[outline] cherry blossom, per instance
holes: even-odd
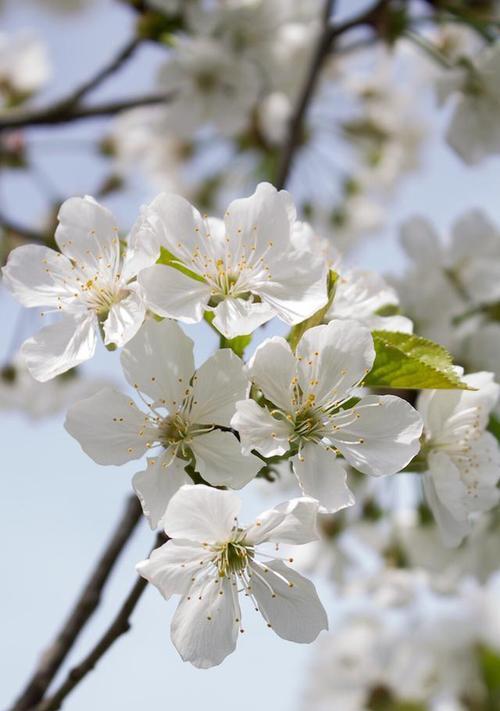
[[[161,523],[169,500],[179,487],[192,481],[184,468],[191,463],[204,480],[216,486],[242,487],[254,477],[262,465],[261,460],[252,454],[242,455],[238,440],[228,429],[238,399],[245,395],[249,385],[241,360],[228,349],[220,349],[199,368],[195,369],[193,354],[193,343],[174,322],[149,320],[123,351],[121,361],[125,376],[141,399],[146,411],[140,410],[129,396],[108,388],[70,408],[65,425],[68,432],[78,440],[83,450],[99,464],[118,465],[140,458],[148,451],[147,468],[134,475],[133,485],[153,529]]]
[[[184,199],[176,195],[162,194],[153,201],[145,213],[148,225],[162,245],[170,252],[181,269],[159,264],[143,270],[139,277],[149,308],[159,315],[191,323],[200,321],[206,311],[214,314],[213,325],[227,338],[250,333],[276,315],[290,325],[300,322],[322,307],[327,302],[326,271],[321,256],[305,255],[293,248],[291,237],[295,222],[295,211],[289,194],[262,182],[251,197],[237,200],[230,204],[222,221],[205,218]]]
[[[95,351],[97,335],[102,327],[104,343],[111,347],[122,346],[136,334],[144,319],[146,309],[135,277],[142,268],[154,263],[158,256],[159,248],[140,218],[131,232],[126,253],[122,257],[119,233],[111,213],[89,196],[82,198],[70,198],[64,202],[59,212],[59,223],[54,236],[60,252],[44,246],[30,244],[13,249],[3,271],[3,283],[23,305],[29,307],[47,306],[50,312],[61,313],[62,319],[44,328],[23,344],[22,353],[33,377],[44,382],[91,358]]]
[[[271,629],[282,638],[301,643],[312,642],[320,632],[328,627],[327,617],[313,584],[275,555],[261,553],[260,547],[267,543],[303,544],[317,538],[316,526],[317,502],[311,498],[294,499],[262,513],[250,526],[243,526],[239,524],[240,499],[233,493],[199,485],[183,486],[171,500],[165,515],[165,529],[170,540],[137,565],[138,572],[159,589],[166,600],[177,593],[181,599],[171,623],[172,640],[182,659],[202,668],[218,665],[235,649],[239,631],[243,632],[239,593],[243,592],[253,603]]]
[[[364,473],[376,476],[396,473],[406,466],[418,452],[422,421],[415,409],[405,401],[395,396],[366,395],[353,405],[351,399],[356,394],[355,390],[372,367],[375,353],[370,330],[355,321],[334,320],[327,325],[311,328],[303,335],[294,354],[284,338],[276,337],[267,340],[258,347],[248,367],[254,386],[261,391],[265,406],[251,399],[238,402],[232,425],[239,431],[244,453],[255,449],[266,457],[291,453],[293,466],[303,492],[318,499],[325,509],[333,512],[355,502],[346,484],[346,470],[337,454],[342,454],[349,464]]]
[[[424,491],[446,545],[455,546],[459,544],[470,529],[472,514],[489,510],[499,502],[499,494],[497,486],[500,476],[500,448],[494,436],[486,430],[490,413],[498,401],[500,386],[494,382],[492,373],[480,372],[462,377],[473,390],[467,391],[426,391],[419,396],[418,407],[424,421],[424,438],[423,451],[427,456],[428,471],[424,477]]]

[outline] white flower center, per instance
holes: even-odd
[[[177,244],[177,253],[183,264],[201,277],[211,288],[213,305],[229,296],[243,298],[247,298],[264,282],[272,279],[271,271],[269,265],[266,261],[266,257],[273,244],[270,240],[265,248],[258,254],[255,236],[257,225],[252,228],[252,240],[247,245],[243,240],[239,241],[235,252],[231,251],[231,241],[227,235],[223,240],[211,234],[209,224],[205,222],[205,230],[202,234],[197,228],[198,242],[191,251],[182,241]],[[242,233],[242,229],[238,229],[237,233]]]
[[[191,458],[190,444],[194,437],[211,432],[215,427],[211,425],[198,424],[191,422],[190,413],[192,405],[192,389],[187,386],[183,401],[178,404],[178,409],[171,414],[165,414],[166,400],[160,400],[156,402],[149,402],[140,391],[138,385],[134,385],[137,393],[148,410],[144,420],[144,424],[139,432],[139,436],[149,436],[150,440],[146,442],[146,449],[151,450],[159,446],[164,450],[170,450],[171,456],[168,462],[164,462],[163,466],[167,468],[176,456],[186,460]],[[152,375],[151,380],[156,381],[157,377]],[[134,406],[134,402],[130,400],[130,407]]]
[[[113,306],[128,296],[130,291],[121,287],[120,285],[101,281],[97,278],[87,280],[81,287],[81,292],[80,296],[89,309],[95,312],[101,319],[106,317]]]
[[[216,544],[213,548],[217,555],[214,561],[220,577],[228,577],[234,574],[240,573],[245,570],[248,566],[249,559],[253,559],[255,553],[253,547],[245,544],[244,539],[238,538],[220,544]]]
[[[166,448],[173,445],[178,445],[180,444],[189,438],[190,422],[179,412],[171,416],[166,417],[158,424],[159,436],[158,438],[161,444]]]

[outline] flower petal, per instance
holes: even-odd
[[[350,464],[363,473],[378,476],[397,473],[407,465],[418,452],[420,448],[419,438],[422,432],[423,422],[418,412],[406,401],[396,396],[377,396],[373,395],[364,398],[352,408],[341,412],[333,421],[339,428],[329,436],[330,443],[337,447]]]
[[[321,631],[328,629],[328,621],[326,613],[319,599],[314,585],[308,580],[279,560],[274,560],[261,567],[252,562],[250,563],[253,573],[251,578],[252,590],[261,612],[272,628],[280,637],[294,642],[307,643],[314,641]],[[263,572],[263,568],[267,568],[269,572]]]
[[[440,501],[456,520],[466,520],[470,513],[482,512],[490,509],[497,504],[500,494],[497,487],[500,476],[500,450],[496,439],[491,433],[486,432],[476,441],[469,445],[467,451],[456,461],[444,451],[431,451],[428,458],[429,471],[432,476],[436,493]]]
[[[318,500],[321,506],[320,513],[334,513],[355,503],[354,497],[346,482],[347,476],[345,467],[333,452],[325,450],[321,445],[311,443],[305,445],[301,451],[301,455],[294,457],[293,462],[294,471],[304,494]]]
[[[165,530],[170,537],[203,542],[215,542],[227,540],[233,527],[241,505],[239,497],[231,491],[223,491],[203,485],[183,485],[170,501],[165,516]]]
[[[175,322],[166,320],[161,322],[149,319],[144,324],[136,336],[128,343],[121,356],[121,363],[127,381],[134,387],[158,403],[164,403],[169,410],[175,411],[182,402],[194,372],[193,342]]]
[[[145,300],[150,309],[160,316],[178,319],[186,323],[197,323],[203,318],[203,314],[210,297],[210,287],[205,283],[189,277],[175,268],[165,265],[157,264],[141,271],[138,277],[138,281],[144,293]]]
[[[302,497],[290,500],[260,514],[254,523],[247,528],[245,534],[245,540],[252,545],[256,545],[268,541],[292,544],[303,544],[319,539],[317,528],[318,500],[308,497]]]
[[[184,661],[188,661],[198,668],[208,668],[218,665],[235,649],[240,625],[241,614],[236,594],[233,594],[230,579],[207,576],[197,580],[187,595],[183,597],[172,619],[171,628],[172,642]]]
[[[276,314],[273,308],[264,303],[248,301],[238,298],[233,298],[227,297],[214,308],[215,316],[212,323],[218,330],[223,335],[227,338],[231,338],[252,333],[257,328],[271,319]]]
[[[207,561],[212,554],[200,546],[190,542],[169,540],[151,553],[149,559],[141,561],[136,565],[137,572],[157,588],[167,601],[174,594],[184,594],[192,585],[192,575],[200,570],[200,561]]]
[[[120,248],[118,228],[111,212],[99,204],[90,195],[83,198],[74,197],[65,201],[60,208],[58,216],[59,224],[56,230],[55,239],[62,252],[71,259],[92,278],[96,272],[107,271],[110,275],[114,275],[119,271],[120,259]]]
[[[437,495],[432,475],[427,472],[423,478],[423,486],[427,502],[434,516],[442,540],[445,546],[450,548],[457,547],[468,533],[470,529],[470,525],[468,519],[457,520],[442,503]]]
[[[306,399],[310,395],[316,405],[329,405],[339,402],[349,395],[351,389],[359,383],[371,368],[375,355],[372,336],[369,330],[355,321],[343,320],[333,320],[327,325],[318,326],[307,330],[297,346],[297,356],[299,360],[298,378]]]
[[[127,243],[127,248],[121,274],[122,280],[126,283],[144,269],[154,265],[160,255],[160,246],[158,238],[147,219],[145,211],[143,211],[133,226],[130,232]]]
[[[254,384],[263,391],[265,397],[275,405],[281,408],[286,412],[290,412],[292,395],[292,381],[296,372],[297,363],[289,345],[283,337],[272,337],[259,345],[249,363],[249,372]]]
[[[420,394],[417,402],[417,406],[424,419],[426,434],[433,439],[439,440],[440,436],[449,437],[453,428],[448,422],[456,414],[457,440],[463,436],[463,427],[467,422],[467,411],[471,412],[470,421],[471,426],[475,420],[481,428],[486,428],[490,413],[497,403],[500,391],[500,385],[494,381],[494,374],[482,371],[463,376],[462,379],[475,390],[468,391],[458,390],[443,391],[439,390],[425,391]]]
[[[35,245],[24,245],[14,249],[10,252],[6,266],[2,268],[3,283],[21,304],[26,307],[47,306],[60,306],[62,300],[73,297],[75,290],[75,280],[71,262],[61,253],[43,246]]]
[[[104,341],[106,345],[111,344],[121,347],[136,335],[144,320],[146,309],[143,300],[138,291],[133,289],[128,296],[112,306],[106,320],[103,325],[105,336]]]
[[[489,96],[487,92],[482,95],[462,95],[457,104],[446,133],[446,140],[449,145],[462,159],[467,165],[476,165],[487,156],[500,152],[500,127],[496,117],[498,109],[498,100],[496,96]]]
[[[216,424],[222,426],[228,426],[235,411],[237,401],[245,397],[250,384],[242,360],[229,349],[221,349],[208,359],[196,372],[193,382],[192,396],[193,400],[190,416],[191,420],[199,424]]]
[[[57,322],[44,328],[37,334],[24,343],[21,350],[29,370],[34,379],[45,382],[93,357],[96,345],[96,327],[95,316],[85,314],[79,318],[71,316],[64,316]]]
[[[147,469],[136,473],[133,478],[132,482],[134,490],[140,500],[144,514],[147,518],[152,529],[164,524],[163,518],[170,500],[182,485],[191,483],[191,479],[185,471],[186,462],[172,456],[172,452],[168,449],[157,457],[147,459]]]
[[[146,445],[155,431],[147,423],[145,415],[138,409],[130,398],[111,388],[105,388],[94,395],[73,405],[69,410],[64,425],[66,429],[80,444],[84,452],[100,465],[120,465],[143,456],[147,449]]]
[[[154,199],[146,209],[145,214],[149,224],[159,242],[172,253],[181,259],[186,259],[186,253],[192,253],[199,241],[199,232],[205,232],[205,225],[199,212],[183,197],[173,194],[162,193]]]
[[[228,486],[235,489],[240,489],[253,479],[264,464],[259,458],[251,454],[246,455],[242,454],[240,443],[232,433],[215,430],[206,434],[194,437],[191,446],[196,458],[196,469],[204,480],[215,486]]]
[[[256,291],[267,304],[272,307],[278,316],[287,323],[292,325],[301,322],[325,306],[328,300],[326,270],[324,260],[320,257],[316,258],[309,254],[288,250],[287,253],[276,255],[276,261],[270,264],[270,270],[268,278]]]
[[[290,234],[291,228],[289,211],[290,195],[284,191],[278,191],[270,183],[260,183],[251,197],[238,199],[231,202],[224,216],[227,237],[230,241],[229,246],[233,254],[240,254],[242,250],[247,252],[249,245],[254,248],[252,262],[256,262],[265,253],[268,259],[272,259],[274,254],[279,258],[290,246]]]
[[[231,425],[240,435],[243,453],[249,453],[253,448],[266,457],[284,454],[289,448],[289,438],[292,433],[292,426],[286,421],[274,418],[267,409],[261,407],[253,400],[248,399],[236,402],[236,412],[231,421]]]

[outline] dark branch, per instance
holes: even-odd
[[[340,24],[336,25],[331,24],[330,20],[331,2],[326,3],[324,15],[325,22],[323,31],[320,36],[311,62],[307,76],[294,112],[291,118],[287,139],[281,155],[276,182],[276,186],[279,190],[284,187],[289,176],[295,154],[300,142],[305,116],[317,85],[324,62],[329,55],[332,45],[337,38],[354,28],[365,25],[374,25],[387,4],[389,0],[379,0],[371,8]]]
[[[134,584],[115,617],[100,639],[80,663],[70,670],[66,678],[54,694],[40,703],[33,711],[54,711],[59,708],[64,700],[80,682],[95,666],[113,644],[131,628],[130,618],[148,583],[144,578],[139,577]],[[168,538],[162,533],[158,533],[153,549],[165,543]]]
[[[96,88],[109,77],[121,68],[124,63],[132,56],[142,41],[139,37],[129,41],[107,65],[97,71],[95,75],[89,78],[67,96],[47,108],[24,113],[15,114],[0,122],[0,129],[18,128],[28,125],[40,125],[44,123],[56,123],[78,119],[83,109],[79,110],[79,105],[84,97]]]
[[[154,105],[168,102],[173,97],[172,93],[164,94],[145,95],[119,101],[114,101],[87,107],[70,106],[66,104],[60,104],[44,109],[31,111],[16,115],[13,113],[10,117],[0,121],[0,131],[17,129],[43,125],[49,126],[73,122],[90,118],[115,115],[126,110],[142,106]]]
[[[66,103],[73,106],[79,103],[81,99],[96,88],[109,77],[121,68],[124,63],[131,57],[142,42],[141,38],[134,37],[125,45],[111,61],[108,65],[99,70],[95,75],[85,82],[71,94],[67,99],[60,102],[62,104]]]
[[[14,222],[0,212],[0,230],[4,230],[5,232],[10,233],[27,241],[42,244],[46,244],[46,241],[42,233],[20,224]]]
[[[105,550],[91,574],[80,596],[66,621],[49,648],[45,650],[31,678],[25,688],[12,707],[11,711],[25,711],[36,706],[41,700],[82,629],[98,606],[100,601],[103,589],[113,569],[116,562],[141,518],[141,507],[135,495],[127,499],[124,511]]]

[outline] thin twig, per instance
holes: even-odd
[[[95,666],[113,644],[131,628],[130,618],[137,604],[148,584],[146,579],[139,577],[134,584],[115,617],[102,636],[88,654],[83,658],[81,662],[71,669],[66,678],[54,694],[42,701],[33,711],[54,711],[59,708],[64,700],[88,673],[93,670]],[[169,539],[162,533],[158,533],[153,549],[164,543]]]
[[[331,18],[333,13],[335,12],[336,0],[326,0],[323,10],[323,14],[322,18],[325,25],[329,22]]]
[[[19,113],[18,116],[13,115],[0,123],[0,128],[11,128],[24,126],[27,122],[31,125],[40,125],[44,117],[52,123],[57,123],[57,117],[67,117],[63,120],[76,120],[72,116],[78,112],[78,107],[84,97],[122,67],[125,62],[132,56],[143,39],[135,37],[129,40],[126,44],[110,62],[66,96],[47,108],[25,113]],[[16,125],[11,125],[13,120]]]
[[[73,122],[90,118],[115,115],[126,110],[142,106],[154,105],[167,102],[173,97],[173,91],[167,94],[163,93],[150,94],[123,100],[114,101],[87,107],[83,107],[64,105],[57,105],[43,109],[16,114],[12,113],[9,117],[0,121],[0,131],[16,129],[42,125],[49,126]]]
[[[49,647],[43,654],[32,676],[24,689],[12,707],[11,711],[25,711],[34,707],[40,702],[53,679],[81,631],[99,604],[103,589],[113,569],[116,562],[141,518],[141,507],[136,496],[131,496],[127,499],[124,511],[115,529],[109,542],[91,574],[83,590],[65,623]]]
[[[110,63],[98,71],[94,76],[87,80],[68,97],[60,103],[66,103],[72,105],[78,104],[85,96],[96,88],[101,84],[109,77],[121,68],[124,63],[133,55],[143,40],[142,38],[134,37],[126,43],[126,44],[110,62]]]
[[[305,116],[316,87],[324,62],[329,55],[333,42],[340,36],[354,28],[364,25],[374,24],[380,13],[387,4],[388,0],[379,0],[369,9],[340,24],[335,25],[330,22],[330,2],[327,3],[327,11],[323,14],[326,19],[323,31],[320,36],[301,92],[294,112],[291,118],[288,136],[281,155],[276,182],[276,188],[281,189],[286,183],[292,166],[292,162],[299,144]]]

